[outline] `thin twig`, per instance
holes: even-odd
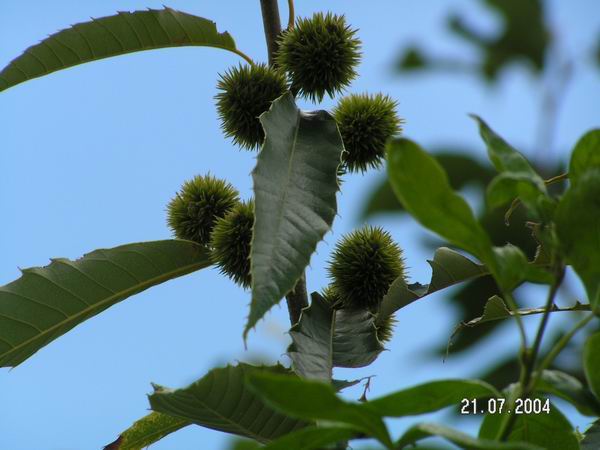
[[[288,19],[288,24],[287,29],[290,30],[294,27],[295,14],[294,7],[294,1],[292,0],[288,0],[288,8],[289,12]]]

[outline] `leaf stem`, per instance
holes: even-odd
[[[233,51],[233,52],[241,57],[248,62],[251,66],[255,66],[255,62],[247,55],[243,52],[237,49],[231,51]]]
[[[278,4],[277,0],[260,0],[265,37],[267,45],[269,65],[273,66],[275,63],[275,56],[277,49],[277,39],[281,32],[281,24]],[[298,322],[302,309],[308,306],[308,297],[306,287],[305,275],[303,274],[297,282],[293,290],[286,295],[286,300],[291,324],[293,325]],[[292,0],[290,0],[290,14],[293,15],[293,7]]]
[[[504,293],[504,297],[512,314],[510,314],[514,317],[519,330],[521,341],[521,346],[522,350],[527,348],[527,338],[522,318],[519,313],[519,309],[514,298],[511,293]]]
[[[288,24],[287,29],[289,30],[293,29],[294,25],[295,14],[294,5],[294,1],[292,0],[288,0],[288,9],[289,13],[288,18]]]

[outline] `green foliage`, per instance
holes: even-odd
[[[166,240],[125,245],[109,249],[96,250],[75,261],[62,258],[53,259],[47,267],[23,269],[21,278],[0,288],[0,367],[9,367],[18,365],[44,346],[81,323],[120,301],[156,285],[210,266],[209,252],[198,244],[188,241]]]
[[[230,69],[220,77],[217,86],[219,92],[216,96],[217,109],[221,120],[221,126],[225,135],[232,138],[235,143],[246,149],[254,149],[260,146],[264,139],[264,131],[258,117],[268,110],[272,102],[284,94],[288,87],[285,75],[279,71],[262,64],[257,65],[240,65]]]
[[[401,121],[396,112],[397,103],[388,96],[381,94],[372,95],[364,94],[353,94],[341,99],[333,112],[334,117],[338,125],[344,145],[343,162],[350,172],[363,172],[370,168],[379,168],[385,155],[385,146],[388,140],[401,131]]]
[[[507,440],[509,442],[524,442],[532,444],[546,450],[575,450],[579,449],[579,445],[573,429],[571,425],[561,412],[557,409],[555,405],[551,404],[549,414],[544,413],[538,414],[520,414],[516,416],[516,422]],[[485,439],[496,439],[501,425],[506,417],[506,413],[502,414],[488,414],[485,416],[480,429],[479,437]]]
[[[389,144],[387,156],[388,164],[388,174],[393,189],[397,196],[408,212],[426,227],[435,232],[452,243],[470,252],[485,262],[492,261],[491,244],[489,238],[476,220],[469,206],[464,199],[455,193],[450,186],[447,176],[438,163],[415,143],[407,139],[396,139]],[[421,180],[427,180],[429,189],[420,189]]]
[[[170,47],[193,46],[203,46],[219,48],[233,52],[247,58],[237,50],[234,40],[227,32],[219,33],[214,22],[165,7],[160,10],[121,12],[116,15],[95,19],[89,22],[76,24],[69,28],[49,36],[40,43],[29,48],[0,72],[0,92],[22,82],[83,63],[139,51]]]
[[[277,64],[290,75],[292,91],[309,98],[314,101],[321,101],[326,93],[332,97],[349,85],[352,80],[357,76],[356,67],[360,59],[360,40],[355,37],[356,31],[347,25],[344,16],[316,13],[310,19],[302,18],[297,19],[296,26],[283,33],[279,42],[279,48],[277,58]]]
[[[175,236],[180,239],[193,241],[206,246],[210,240],[210,235],[218,219],[224,217],[239,201],[238,192],[232,185],[224,180],[218,179],[210,175],[198,176],[185,182],[181,189],[169,203],[167,208],[168,216],[167,221]]]
[[[584,368],[587,381],[591,389],[599,399],[600,397],[600,332],[597,332],[589,337],[584,345],[583,356]]]
[[[211,254],[212,261],[219,267],[221,271],[237,283],[246,288],[250,287],[251,282],[250,265],[250,248],[252,237],[252,229],[254,221],[254,201],[237,203],[224,217],[217,220],[211,235],[210,244],[213,250]]]
[[[368,309],[375,313],[393,281],[399,277],[404,277],[404,265],[402,259],[402,252],[389,233],[378,227],[372,227],[368,226],[348,234],[337,244],[329,265],[329,275],[332,280],[331,286],[335,294],[340,300],[343,306],[350,309]]]
[[[396,443],[396,448],[400,449],[411,448],[416,442],[429,437],[434,437],[438,436],[463,448],[482,450],[543,450],[539,447],[522,443],[508,443],[498,442],[488,439],[478,439],[461,432],[439,424],[431,423],[419,423],[409,428]]]
[[[581,414],[594,417],[600,416],[600,402],[579,380],[572,376],[562,372],[553,370],[544,370],[536,387],[537,391],[556,396],[571,403]]]
[[[106,450],[141,450],[160,440],[166,436],[191,424],[188,420],[154,412],[137,421],[128,429],[124,432],[112,443],[103,448]]]
[[[259,153],[253,175],[255,199],[255,221],[251,252],[252,299],[250,312],[244,336],[271,307],[279,302],[282,297],[292,290],[308,264],[317,244],[331,227],[337,210],[336,195],[338,190],[337,171],[343,146],[335,121],[330,114],[324,111],[305,112],[298,109],[291,94],[287,94],[274,102],[270,110],[260,117],[266,136],[262,151]]]
[[[584,439],[580,442],[581,450],[595,450],[600,447],[600,420],[597,420],[587,429],[584,435]]]
[[[295,420],[270,408],[261,398],[249,391],[244,381],[247,376],[255,371],[273,374],[288,373],[282,366],[258,367],[240,363],[236,366],[214,369],[206,375],[186,388],[171,390],[155,385],[155,392],[149,396],[150,404],[153,411],[184,419],[195,424],[233,434],[250,438],[265,443],[306,426],[306,422]]]
[[[339,427],[340,428],[329,427],[325,428],[321,427],[307,427],[280,438],[264,447],[265,450],[304,450],[321,449],[325,446],[347,440],[357,434],[351,429]]]

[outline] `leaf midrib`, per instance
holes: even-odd
[[[6,358],[24,348],[31,343],[49,334],[65,325],[69,324],[81,317],[107,304],[118,301],[121,298],[126,298],[131,295],[141,292],[147,288],[180,275],[191,273],[196,270],[211,264],[206,261],[190,264],[149,279],[132,287],[116,293],[84,309],[72,316],[60,321],[54,325],[40,333],[14,346],[7,352],[0,354],[0,363]],[[22,297],[22,294],[12,294]]]

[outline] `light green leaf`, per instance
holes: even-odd
[[[600,311],[600,172],[600,168],[593,167],[580,174],[577,180],[560,200],[556,213],[556,229],[562,249],[567,261],[575,270],[585,285],[590,304],[594,310]]]
[[[349,403],[336,396],[332,386],[319,381],[305,380],[295,377],[254,372],[248,378],[248,383],[257,394],[274,407],[294,417],[301,419],[313,421],[327,421],[337,426],[347,426],[354,430],[365,433],[377,439],[390,449],[392,445],[387,429],[379,415],[363,404]]]
[[[137,421],[128,429],[120,435],[118,439],[104,448],[104,450],[141,450],[158,441],[168,435],[191,424],[188,420],[154,412]]]
[[[265,443],[307,426],[305,422],[291,418],[272,409],[258,396],[248,389],[245,380],[248,375],[255,372],[275,374],[288,373],[282,366],[264,367],[257,367],[241,363],[236,366],[214,369],[198,381],[183,389],[172,390],[157,386],[154,393],[149,396],[151,408],[155,411],[184,419],[201,426],[254,439],[260,442]]]
[[[308,427],[301,430],[296,431],[280,438],[264,447],[264,450],[304,450],[321,449],[328,445],[349,439],[356,435],[356,432],[348,428],[322,427]]]
[[[458,405],[463,398],[470,398],[501,397],[500,393],[492,386],[479,380],[458,380],[448,379],[429,382],[393,393],[370,401],[364,404],[379,415],[387,417],[398,417],[409,416],[433,412],[446,407]]]
[[[288,353],[292,361],[294,371],[303,378],[322,380],[328,382],[332,379],[333,359],[333,338],[335,319],[335,314],[329,303],[318,293],[312,293],[311,305],[303,309],[299,321],[291,328],[289,333],[292,339],[292,343],[288,349]]]
[[[579,180],[584,174],[588,170],[593,167],[600,168],[600,129],[594,129],[583,135],[576,144],[571,156],[569,168],[569,179],[573,185],[577,184]]]
[[[368,311],[360,310],[341,309],[336,311],[335,327],[333,345],[333,366],[338,367],[353,368],[364,367],[372,363],[385,348],[377,336],[377,329],[375,325],[376,316]]]
[[[96,250],[75,261],[62,258],[53,259],[49,267],[22,269],[23,277],[0,288],[0,367],[17,366],[41,348],[79,324],[122,300],[156,285],[209,266],[210,262],[208,250],[193,242],[178,240],[159,241],[130,244],[108,249]]]
[[[598,450],[600,447],[600,420],[596,420],[585,432],[583,441],[581,443],[581,450]]]
[[[419,221],[422,225],[435,232],[451,243],[462,248],[476,256],[485,263],[493,262],[490,239],[475,218],[471,209],[464,199],[453,191],[449,184],[446,173],[438,163],[415,143],[407,139],[398,139],[389,143],[387,151],[388,175],[394,192],[409,213]]]
[[[457,430],[435,423],[420,423],[409,428],[396,444],[397,449],[411,448],[414,443],[425,438],[438,436],[463,448],[482,450],[543,450],[542,448],[534,445],[523,443],[511,443],[497,442],[486,439],[478,439]]]
[[[255,219],[251,249],[252,299],[250,312],[244,335],[260,320],[271,307],[279,302],[294,286],[303,273],[317,244],[329,230],[336,214],[337,170],[340,161],[343,144],[335,121],[331,115],[324,111],[305,112],[298,109],[292,95],[288,93],[274,101],[269,111],[263,113],[260,117],[266,136],[253,173],[255,200]]]
[[[588,337],[584,345],[583,356],[583,360],[584,370],[589,387],[600,400],[600,331]]]
[[[382,301],[377,319],[377,323],[383,322],[398,310],[419,299],[438,291],[459,283],[488,274],[487,268],[474,262],[457,252],[445,247],[441,247],[436,250],[433,260],[427,260],[432,269],[432,276],[429,284],[423,285],[418,283],[407,285],[402,276],[395,280]]]
[[[553,280],[553,276],[541,267],[531,264],[521,249],[511,244],[508,244],[502,247],[493,247],[496,270],[495,278],[504,291],[512,291],[525,280],[538,283],[550,284]]]
[[[552,370],[545,370],[536,386],[536,391],[554,395],[571,403],[582,415],[600,417],[600,403],[588,389],[576,378],[563,372]],[[597,369],[600,370],[600,363]]]
[[[506,203],[514,198],[518,198],[531,210],[542,217],[549,217],[553,202],[548,196],[544,181],[532,167],[524,156],[512,147],[492,130],[479,116],[472,115],[479,125],[480,134],[487,146],[488,156],[500,174],[491,183],[488,188],[487,195],[489,206],[493,208]]]
[[[193,46],[205,46],[219,48],[230,51],[246,58],[236,47],[233,39],[227,32],[219,33],[214,22],[168,8],[167,9],[130,12],[120,12],[116,15],[94,19],[90,22],[80,23],[51,35],[39,43],[30,47],[0,72],[0,92],[22,82],[83,63],[139,51],[170,47]]]
[[[549,414],[544,413],[536,414],[519,414],[508,438],[508,442],[526,442],[540,447],[545,450],[579,450],[579,446],[577,438],[571,425],[562,413],[557,409],[555,405],[551,404]],[[486,439],[495,439],[506,414],[486,414],[480,428],[479,438]]]

